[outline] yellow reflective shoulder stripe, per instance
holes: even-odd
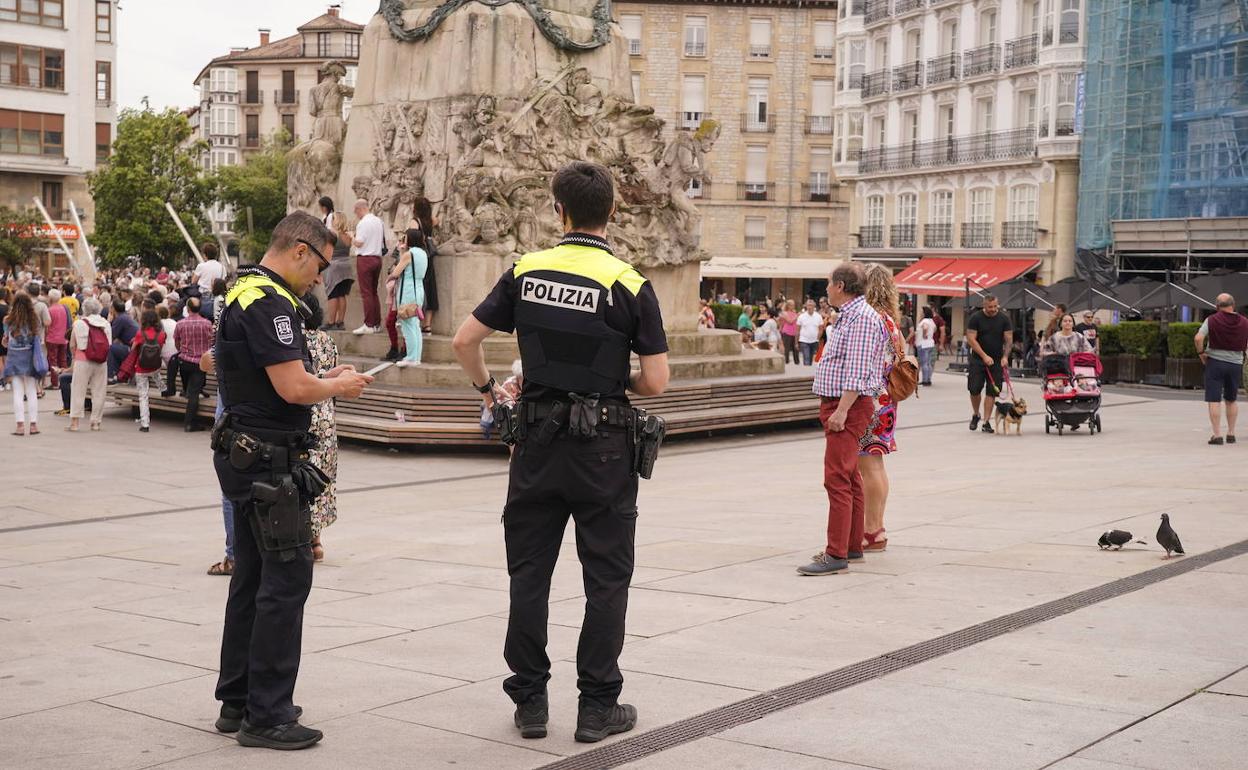
[[[226,299],[227,306],[237,302],[242,310],[246,310],[253,302],[265,296],[264,287],[271,287],[291,302],[293,308],[298,308],[298,299],[284,287],[266,276],[249,275],[242,277],[227,294]]]
[[[548,270],[582,276],[590,279],[609,289],[618,282],[636,296],[646,279],[625,262],[598,248],[573,244],[565,244],[548,250],[524,255],[514,266],[514,276],[519,277],[529,272]]]

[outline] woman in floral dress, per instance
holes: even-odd
[[[896,407],[886,391],[875,397],[874,412],[867,430],[861,438],[858,466],[863,479],[865,504],[864,551],[884,551],[887,543],[883,520],[889,491],[889,482],[883,458],[897,450],[895,439]],[[896,359],[899,346],[904,344],[897,321],[899,317],[899,298],[890,269],[876,263],[867,266],[864,290],[864,297],[867,303],[878,312],[884,321],[890,336],[890,344],[886,355],[884,376],[886,380]]]
[[[338,460],[338,441],[336,429],[334,399],[328,399],[312,406],[311,431],[317,445],[310,451],[310,461],[331,479],[325,490],[312,505],[313,556],[316,562],[324,559],[324,550],[321,539],[322,530],[336,521],[336,480]],[[303,299],[313,312],[305,324],[309,357],[315,374],[322,375],[338,365],[338,351],[332,337],[320,328],[324,319],[323,311],[315,297],[310,294]]]

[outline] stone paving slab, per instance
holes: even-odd
[[[1159,770],[1169,770],[1177,766],[1195,768],[1230,768],[1243,767],[1248,748],[1248,698],[1211,693],[1201,693],[1177,704],[1156,715],[1106,739],[1095,746],[1080,753],[1080,757]]]

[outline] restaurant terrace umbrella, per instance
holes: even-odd
[[[1111,307],[1115,309],[1129,309],[1130,306],[1118,299],[1109,288],[1099,286],[1084,279],[1072,276],[1045,287],[1052,303],[1065,305],[1068,311],[1090,308]]]
[[[1163,286],[1163,282],[1144,277],[1137,277],[1123,283],[1118,284],[1112,288],[1113,294],[1122,302],[1137,309],[1141,300]]]
[[[991,294],[997,297],[1002,308],[1009,310],[1052,309],[1054,304],[1045,288],[1022,279],[1014,279],[996,285],[989,289],[973,290],[968,299],[968,305],[975,307],[982,307],[984,295]]]
[[[1206,307],[1213,307],[1213,303],[1205,299],[1192,287],[1179,282],[1166,281],[1142,296],[1133,303],[1136,310],[1155,310],[1173,308],[1183,306]]]
[[[1202,298],[1211,303],[1215,301],[1217,295],[1221,293],[1228,293],[1236,298],[1237,306],[1242,307],[1248,306],[1248,273],[1244,273],[1221,270],[1215,270],[1209,274],[1195,278],[1190,281],[1190,289]]]

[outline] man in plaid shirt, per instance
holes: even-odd
[[[188,299],[184,308],[184,318],[177,322],[174,333],[180,376],[187,401],[183,428],[188,432],[203,429],[195,424],[200,395],[206,383],[206,375],[200,368],[200,358],[211,349],[214,343],[213,324],[201,314],[201,300],[193,297]],[[167,387],[167,392],[175,386],[171,373]]]
[[[798,568],[799,574],[812,576],[834,574],[847,569],[849,561],[861,561],[864,525],[864,494],[858,467],[859,439],[867,432],[873,409],[873,397],[884,391],[886,356],[890,340],[884,320],[862,297],[864,272],[858,264],[847,262],[838,266],[831,274],[827,289],[829,302],[840,309],[837,320],[815,373],[813,391],[821,398],[820,419],[825,429],[824,485],[829,498],[827,545],[808,565]]]

